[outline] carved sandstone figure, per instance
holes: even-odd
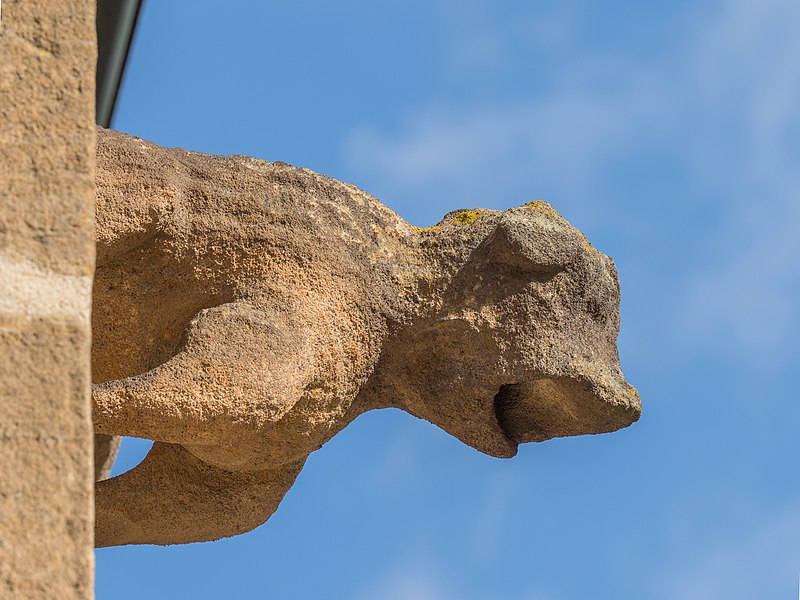
[[[608,432],[630,425],[640,416],[640,400],[620,371],[616,347],[619,324],[619,287],[613,260],[594,249],[547,204],[540,202],[505,211],[477,210],[450,212],[438,226],[420,231],[359,189],[300,168],[238,156],[220,157],[161,147],[114,131],[99,130],[97,176],[97,261],[93,313],[94,422],[97,434],[155,439],[148,457],[132,471],[96,484],[97,546],[143,543],[166,544],[210,540],[245,532],[268,520],[308,457],[362,412],[395,406],[435,424],[476,449],[499,458],[514,456],[518,444],[561,436]],[[101,451],[109,438],[99,437]]]

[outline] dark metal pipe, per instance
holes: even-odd
[[[111,122],[125,66],[142,4],[142,0],[98,0],[96,18],[98,45],[98,56],[96,76],[96,123],[107,128]]]

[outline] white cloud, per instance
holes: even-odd
[[[628,73],[628,80],[594,95],[585,89],[577,73],[571,74],[554,95],[527,101],[458,111],[437,107],[425,108],[409,116],[400,135],[389,136],[377,131],[364,129],[353,132],[345,149],[350,162],[372,179],[380,181],[408,203],[424,201],[451,202],[453,208],[463,205],[521,204],[532,199],[529,195],[520,195],[519,188],[535,190],[534,181],[541,187],[559,186],[587,196],[604,165],[633,143],[635,135],[649,128],[652,114],[659,109],[661,94],[657,83],[644,73],[630,74],[635,69],[598,65],[598,70]]]
[[[683,600],[706,600],[712,598],[723,598],[727,600],[751,600],[755,598],[763,598],[793,597],[797,590],[800,560],[800,506],[795,506],[780,516],[765,523],[740,539],[720,541],[717,547],[710,549],[705,545],[701,551],[686,552],[687,561],[664,571],[655,582],[654,597],[669,599],[679,598]]]
[[[402,489],[414,481],[425,463],[424,451],[420,451],[419,445],[420,429],[424,428],[422,422],[413,422],[408,426],[401,429],[388,439],[375,456],[374,465],[367,477],[367,481],[374,489],[384,493],[389,491]],[[413,419],[406,415],[407,424]],[[396,409],[382,409],[386,410],[398,410]]]
[[[410,568],[407,566],[401,569],[397,569],[385,574],[382,578],[372,584],[372,587],[358,597],[367,600],[379,598],[383,600],[405,600],[409,599],[422,600],[456,600],[458,597],[448,582],[443,581],[439,575],[426,568],[416,565]]]
[[[401,199],[394,205],[402,212],[414,205],[430,206],[423,218],[433,221],[445,211],[464,206],[506,207],[539,198],[542,190],[558,190],[557,206],[567,214],[580,214],[582,228],[607,221],[625,223],[620,209],[610,214],[594,204],[595,189],[610,167],[653,145],[667,149],[690,175],[694,202],[706,205],[720,220],[708,223],[701,254],[677,278],[672,274],[660,284],[654,276],[652,293],[673,296],[671,319],[678,337],[693,347],[724,351],[749,361],[755,348],[765,364],[779,360],[798,322],[794,309],[800,297],[800,261],[796,260],[800,235],[800,140],[800,39],[793,25],[800,21],[800,4],[792,0],[730,0],[709,11],[698,9],[695,29],[675,38],[673,51],[651,58],[604,56],[567,62],[561,77],[535,97],[454,109],[443,106],[421,107],[407,115],[397,134],[365,128],[352,133],[345,148],[351,164],[382,196]],[[677,245],[686,232],[670,231]],[[558,20],[561,30],[570,24]]]
[[[520,483],[517,476],[507,472],[503,473],[495,472],[489,475],[489,480],[484,488],[483,504],[479,513],[470,519],[471,526],[471,545],[472,555],[476,561],[485,564],[493,564],[502,558],[506,549],[504,537],[504,532],[508,531],[508,522],[514,512],[510,510],[515,490]]]
[[[726,347],[752,364],[761,368],[783,366],[785,361],[784,350],[793,338],[798,324],[797,307],[800,285],[800,205],[765,206],[753,201],[736,208],[733,221],[716,239],[720,247],[713,258],[703,263],[693,272],[683,299],[682,312],[679,316],[682,336],[724,352]]]
[[[529,52],[568,52],[574,46],[576,33],[571,25],[574,16],[569,12],[575,8],[561,4],[554,10],[543,5],[522,7],[516,7],[514,19],[497,19],[505,13],[494,2],[483,0],[462,0],[451,5],[448,15],[447,35],[451,38],[445,50],[445,64],[452,72],[469,76],[493,74],[514,68],[515,54],[523,47]]]
[[[387,570],[366,582],[360,593],[355,596],[358,600],[483,600],[555,600],[554,596],[544,595],[536,591],[510,596],[504,594],[470,589],[468,583],[455,577],[430,556],[420,553],[398,561]]]
[[[706,178],[718,178],[718,188],[727,194],[727,223],[712,236],[710,247],[718,250],[700,260],[688,279],[689,287],[683,300],[681,320],[684,334],[721,350],[731,350],[762,365],[778,364],[798,325],[796,306],[800,297],[800,213],[800,140],[800,59],[800,41],[793,26],[800,18],[800,3],[780,0],[762,2],[732,1],[698,43],[695,78],[702,92],[702,101],[715,110],[707,110],[720,120],[715,126],[727,128],[737,148],[728,151],[730,159],[726,162],[704,160],[704,156],[727,150],[707,143],[694,149],[693,162],[700,167],[709,166]]]

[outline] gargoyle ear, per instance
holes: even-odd
[[[505,265],[518,270],[546,275],[558,273],[575,260],[578,250],[578,239],[571,227],[565,223],[556,223],[548,219],[532,218],[526,215],[506,214],[490,236],[489,243],[489,257],[492,262]]]

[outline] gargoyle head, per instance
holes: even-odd
[[[593,248],[582,235],[543,201],[504,211],[459,211],[450,214],[438,225],[422,233],[422,245],[437,273],[447,273],[443,280],[422,284],[431,303],[419,318],[399,332],[385,350],[376,374],[387,402],[431,422],[476,449],[496,457],[513,457],[519,443],[545,440],[556,437],[615,431],[638,420],[642,407],[636,390],[626,382],[620,369],[616,343],[619,326],[619,282],[613,261]]]

